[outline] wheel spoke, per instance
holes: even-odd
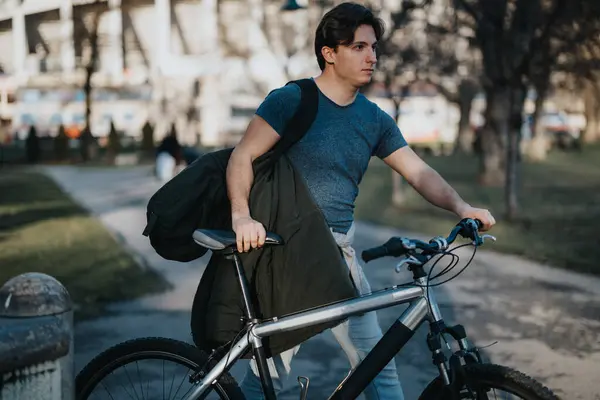
[[[171,394],[175,378],[174,374],[171,381],[171,383],[169,391],[168,399],[172,398],[171,397]]]
[[[125,372],[133,390],[135,395],[136,400],[139,400],[135,386],[135,385],[132,380],[127,370],[127,366],[125,365],[124,365]]]
[[[137,361],[136,362],[136,367],[139,380],[140,387],[142,398],[142,399],[146,397],[143,395],[143,391],[142,380],[139,369],[139,365]]]
[[[186,343],[170,339],[142,338],[116,345],[97,356],[78,374],[77,397],[83,400],[90,400],[96,397],[112,400],[139,400],[161,398],[179,400],[193,392],[195,384],[189,380],[190,375],[207,363],[208,357],[204,352]],[[215,396],[222,399],[237,398],[237,394],[242,394],[234,383],[225,384],[217,383],[211,386],[209,393],[204,394],[211,398]],[[179,383],[175,382],[179,374],[182,375]],[[135,364],[135,373],[129,371]],[[226,372],[227,379],[231,379],[230,374]],[[171,375],[171,383],[168,382],[168,375]],[[131,391],[127,386],[133,387]],[[140,391],[138,395],[138,386]]]
[[[119,378],[118,381],[118,382],[121,386],[125,392],[131,399],[136,400],[137,398],[137,394],[135,399],[134,399],[126,388],[123,384]],[[114,371],[109,374],[114,376]],[[117,378],[119,377],[114,377]]]
[[[103,387],[108,394],[112,400],[115,400],[110,392],[106,386],[107,385],[105,385],[101,382]]]
[[[148,379],[147,384],[147,390],[146,392],[148,396],[149,399],[150,397],[150,379]]]
[[[188,373],[187,372],[186,373],[183,377],[180,383],[176,392],[175,391],[174,399],[178,398],[177,397],[177,394],[181,388],[186,377],[188,377]],[[190,369],[188,369],[188,371],[189,373]]]

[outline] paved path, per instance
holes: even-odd
[[[448,323],[461,323],[466,326],[469,336],[479,347],[499,341],[485,351],[493,362],[511,366],[539,379],[566,399],[600,399],[600,285],[599,279],[545,267],[510,256],[479,250],[472,266],[458,278],[437,290],[441,309]],[[114,169],[61,167],[49,167],[44,170],[78,201],[92,212],[134,252],[144,264],[161,272],[173,284],[173,291],[112,306],[108,315],[99,319],[78,324],[76,328],[76,368],[77,372],[95,355],[109,346],[127,339],[144,336],[167,336],[191,342],[189,331],[189,313],[192,299],[209,255],[190,263],[168,262],[157,256],[141,233],[145,224],[145,207],[148,199],[160,185],[152,179],[148,168],[139,167]],[[311,377],[310,394],[315,398],[326,398],[347,372],[348,364],[330,333],[326,332],[311,339],[303,346],[293,364],[292,376],[305,375]],[[415,399],[435,373],[424,340],[426,328],[422,327],[412,341],[398,354],[397,363],[407,399]],[[394,262],[388,259],[375,261],[365,269],[374,290],[411,279],[406,271],[398,275],[393,271]],[[360,223],[357,230],[356,245],[358,251],[382,243],[399,231]],[[406,306],[399,306],[378,313],[382,326],[385,330]],[[283,399],[298,399],[295,378],[289,384]],[[243,375],[244,365],[234,367],[233,374],[239,379]],[[471,254],[464,253],[463,262]]]

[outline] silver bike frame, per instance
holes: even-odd
[[[397,320],[413,332],[426,320],[433,322],[441,321],[442,317],[432,288],[426,289],[427,278],[420,278],[411,286],[396,286],[371,293],[367,295],[296,313],[280,318],[276,318],[253,325],[232,347],[211,370],[207,373],[194,390],[185,400],[196,400],[208,390],[230,366],[234,363],[252,346],[260,347],[260,339],[279,333],[286,332],[331,321],[342,321],[351,316],[410,302],[408,307]]]

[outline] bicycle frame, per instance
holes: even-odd
[[[278,333],[286,332],[331,321],[342,321],[351,316],[401,304],[409,303],[408,307],[392,325],[366,357],[341,383],[328,399],[355,399],[395,356],[412,337],[414,333],[426,319],[433,325],[443,326],[443,320],[432,288],[426,289],[427,281],[425,276],[415,274],[415,284],[410,286],[396,286],[377,291],[367,295],[326,305],[258,323],[250,323],[250,329],[232,347],[211,370],[207,372],[194,390],[185,400],[196,400],[207,391],[215,381],[252,346],[266,400],[274,400],[275,397],[262,343],[262,339]],[[234,252],[228,256],[234,261],[240,285],[250,321],[254,319],[248,288],[239,256]],[[445,363],[440,363],[440,373],[446,382],[448,378]],[[429,347],[433,351],[437,349]]]

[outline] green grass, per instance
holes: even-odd
[[[600,228],[600,146],[586,148],[582,153],[553,153],[545,163],[522,163],[519,198],[520,204],[519,217],[513,222],[507,222],[504,218],[504,190],[500,188],[485,188],[476,184],[478,164],[474,157],[427,157],[426,161],[442,175],[459,193],[465,200],[475,206],[490,208],[498,222],[491,233],[499,239],[489,249],[523,256],[527,258],[561,268],[600,275],[600,240],[597,233]],[[407,184],[406,201],[402,208],[391,205],[391,170],[381,161],[375,159],[360,186],[360,193],[357,201],[356,218],[425,234],[446,234],[458,220],[454,215],[431,205],[424,200]]]
[[[41,174],[21,169],[5,168],[0,171],[0,285],[10,278],[25,272],[41,272],[51,275],[65,285],[77,307],[76,318],[97,315],[107,302],[134,298],[144,294],[165,289],[168,285],[158,274],[141,268],[123,249],[102,225],[63,193],[51,179]]]

